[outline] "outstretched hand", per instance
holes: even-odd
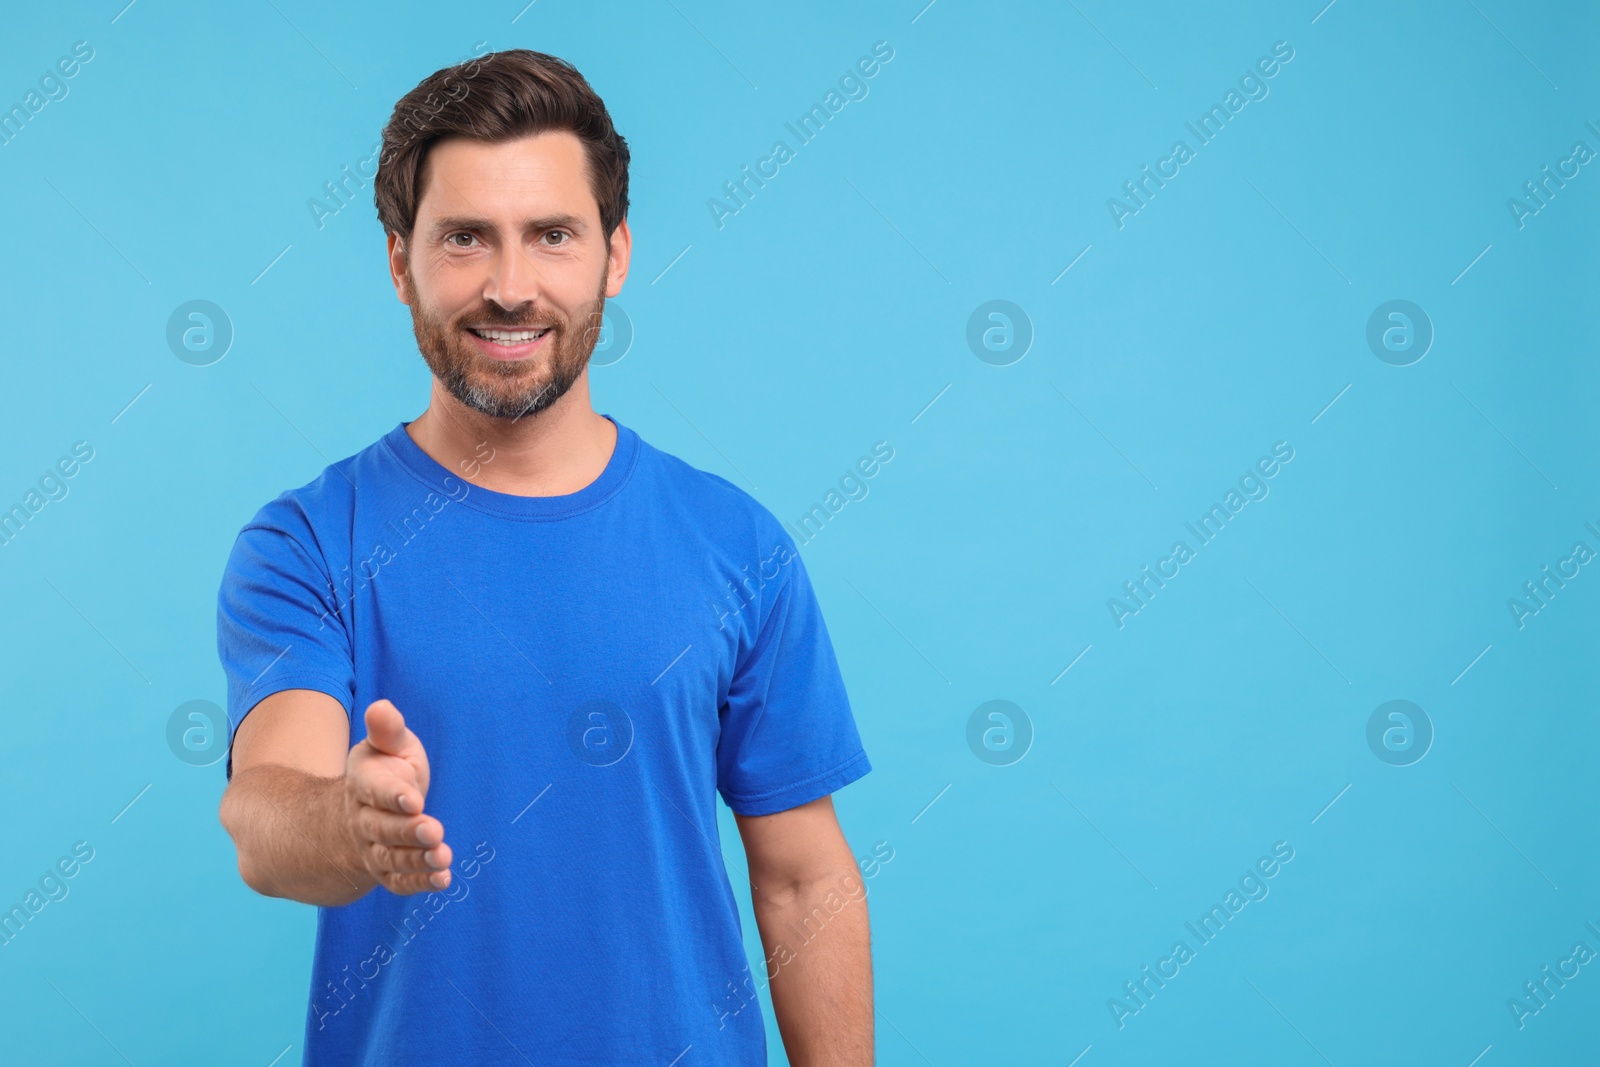
[[[367,737],[350,749],[345,771],[345,814],[358,857],[370,876],[389,891],[400,896],[444,889],[450,884],[452,855],[439,820],[423,812],[429,781],[429,767],[425,749],[416,734],[408,728],[399,710],[387,698],[371,702],[365,713]]]

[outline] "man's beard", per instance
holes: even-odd
[[[450,324],[421,307],[422,302],[408,264],[407,275],[413,297],[411,312],[418,349],[435,377],[462,404],[488,416],[515,420],[542,412],[566,393],[585,369],[600,335],[607,279],[604,274],[594,301],[580,313],[569,318],[550,308],[542,315],[508,313],[497,305],[479,306]],[[508,329],[548,327],[550,332],[541,340],[542,353],[520,361],[498,361],[482,354],[464,334],[463,324]]]

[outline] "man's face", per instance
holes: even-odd
[[[489,416],[515,420],[549,408],[584,374],[599,334],[605,297],[617,295],[625,279],[631,242],[625,220],[619,227],[608,252],[581,142],[568,131],[552,131],[498,145],[450,137],[431,147],[423,172],[423,193],[410,241],[389,237],[391,271],[401,300],[409,305],[419,350],[436,378],[460,403]]]

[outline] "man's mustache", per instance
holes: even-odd
[[[501,329],[543,329],[558,328],[562,323],[547,321],[504,320],[492,314],[478,314],[461,317],[457,322],[462,328],[475,327],[483,327]]]

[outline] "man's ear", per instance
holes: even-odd
[[[402,304],[410,305],[413,298],[406,276],[407,254],[403,237],[392,232],[387,235],[388,263],[392,282],[396,288],[397,297]]]
[[[608,254],[606,298],[614,298],[619,294],[628,274],[631,261],[631,231],[625,217],[619,223],[611,238]]]

